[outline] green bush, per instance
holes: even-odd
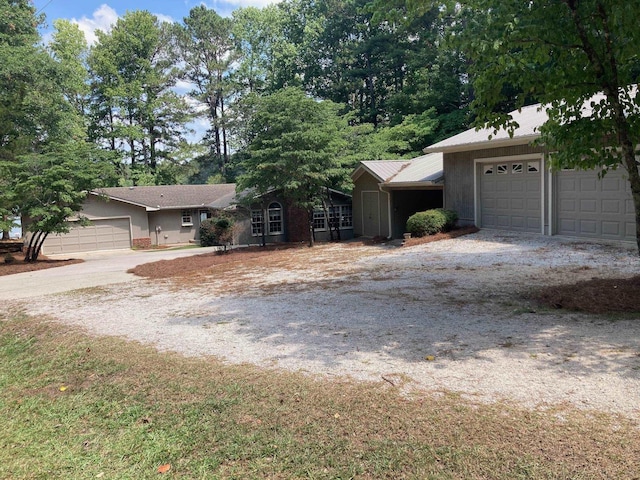
[[[415,213],[408,219],[406,227],[407,231],[414,237],[422,237],[426,235],[431,235],[450,230],[455,226],[458,219],[458,215],[455,211],[439,208]]]
[[[200,227],[200,242],[201,246],[213,246],[226,245],[232,242],[233,234],[233,219],[227,216],[220,216],[207,219],[202,221]]]

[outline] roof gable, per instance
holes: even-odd
[[[379,160],[377,161],[362,161],[353,173],[351,178],[355,181],[365,171],[371,174],[378,182],[384,182],[388,180],[398,173],[402,169],[411,163],[407,160]]]
[[[352,175],[352,179],[355,181],[365,172],[370,173],[378,181],[387,185],[394,186],[431,185],[442,182],[443,176],[443,154],[438,152],[425,155],[409,160],[397,160],[365,161],[361,162]]]

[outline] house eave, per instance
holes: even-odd
[[[447,153],[452,153],[479,150],[483,150],[495,148],[524,145],[529,144],[540,137],[537,133],[536,135],[520,136],[522,137],[503,139],[495,139],[478,142],[470,143],[439,147],[436,145],[424,148],[423,151],[426,153],[434,153],[438,152]]]
[[[430,182],[397,182],[383,183],[382,185],[387,189],[409,189],[407,188],[416,189],[430,189],[443,188],[443,181],[434,182],[428,181]]]

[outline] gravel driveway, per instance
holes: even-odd
[[[479,402],[503,400],[531,407],[564,404],[640,418],[640,319],[586,315],[533,308],[522,295],[536,286],[567,283],[582,279],[631,276],[640,272],[639,260],[631,246],[615,246],[528,235],[482,231],[474,235],[412,247],[353,246],[334,244],[292,252],[290,262],[248,264],[189,285],[144,280],[44,296],[36,301],[22,304],[30,314],[47,314],[65,323],[82,326],[92,333],[121,336],[188,355],[212,355],[233,363],[249,362],[263,367],[293,370],[321,376],[344,376],[389,383],[415,394],[438,395],[452,391]]]

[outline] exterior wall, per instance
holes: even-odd
[[[162,245],[194,242],[197,238],[199,227],[199,218],[197,210],[190,210],[192,217],[192,225],[188,226],[182,226],[182,209],[178,210],[164,210],[153,212],[149,212],[149,226],[151,230],[149,236],[153,245]],[[156,227],[160,227],[162,230],[156,233]]]
[[[145,208],[93,195],[89,195],[85,201],[83,207],[82,214],[90,219],[105,218],[129,217],[131,222],[131,231],[133,239],[150,237],[148,217]]]
[[[441,186],[436,188],[421,190],[394,190],[391,192],[392,198],[392,238],[402,238],[406,230],[406,223],[409,217],[417,212],[435,208],[439,208],[443,206],[443,190]]]
[[[444,199],[444,207],[456,211],[459,216],[459,224],[464,225],[471,225],[475,224],[474,199],[474,160],[485,158],[494,158],[543,152],[543,147],[532,147],[527,144],[518,146],[495,148],[444,154],[444,176],[445,180]]]
[[[381,192],[379,186],[379,181],[367,172],[364,172],[354,183],[352,202],[353,206],[353,230],[354,236],[376,236],[389,237],[391,233],[389,226],[389,210],[390,194],[386,192]],[[364,219],[367,207],[364,197],[366,194],[372,199],[376,193],[379,207],[377,211],[379,223],[373,231],[367,229]]]

